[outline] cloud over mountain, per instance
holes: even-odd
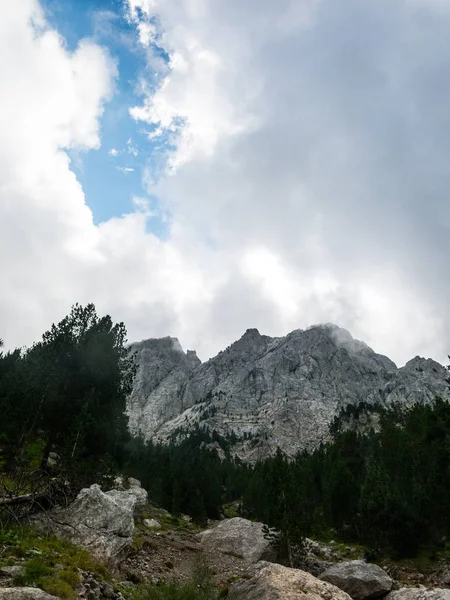
[[[150,163],[145,178],[149,191],[170,216],[167,238],[161,239],[146,230],[150,212],[140,204],[133,213],[94,226],[88,201],[72,170],[66,150],[94,150],[101,142],[100,118],[121,71],[108,50],[85,39],[73,53],[47,24],[37,1],[24,0],[5,9],[0,27],[0,72],[8,90],[0,98],[0,237],[3,279],[0,294],[1,334],[8,345],[31,343],[51,321],[61,317],[74,301],[91,301],[127,324],[132,339],[172,334],[207,358],[251,326],[273,336],[318,322],[337,322],[400,363],[417,353],[445,360],[450,336],[448,271],[450,206],[446,198],[450,175],[450,116],[447,105],[450,77],[450,12],[445,3],[406,0],[370,5],[351,0],[270,1],[128,0],[128,13],[148,59],[147,78],[141,81],[142,96],[129,108],[138,128],[147,127],[150,139],[166,139],[166,173],[156,181]]]

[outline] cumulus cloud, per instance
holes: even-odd
[[[146,230],[153,214],[145,200],[136,199],[134,212],[96,225],[66,151],[98,149],[101,139],[99,125],[103,107],[113,92],[117,69],[107,50],[85,39],[72,54],[55,31],[49,28],[37,1],[23,0],[4,9],[0,30],[0,73],[8,85],[0,100],[0,239],[3,284],[0,289],[0,333],[8,346],[31,343],[51,322],[63,316],[73,302],[94,301],[100,310],[126,322],[131,340],[171,334],[206,359],[254,325],[269,335],[282,335],[295,328],[332,320],[400,363],[417,353],[444,360],[449,348],[450,319],[445,312],[450,299],[446,260],[449,253],[450,206],[447,201],[450,145],[447,99],[450,79],[450,16],[443,3],[408,0],[371,4],[348,0],[305,0],[205,2],[201,0],[128,0],[128,16],[159,78],[141,82],[142,101],[129,108],[138,126],[150,127],[149,137],[167,139],[167,170],[156,185],[148,166],[149,191],[170,218],[167,240],[160,239]],[[160,58],[161,50],[170,57],[167,65]]]
[[[161,181],[158,192],[179,219],[189,223],[198,236],[212,238],[228,287],[216,296],[210,310],[229,332],[251,322],[272,335],[313,322],[336,320],[364,339],[401,362],[416,351],[444,358],[448,344],[450,323],[446,313],[450,290],[444,276],[449,248],[450,206],[446,200],[449,172],[447,90],[450,79],[449,44],[450,17],[443,4],[401,0],[386,4],[367,5],[356,2],[306,1],[205,3],[186,0],[151,1],[129,1],[130,11],[138,23],[159,23],[158,42],[170,56],[169,70],[158,89],[151,89],[140,106],[132,108],[133,117],[172,133],[176,141],[169,166],[174,174]],[[220,299],[224,293],[248,308],[240,320]],[[217,335],[221,325],[214,321],[210,326]],[[220,316],[214,313],[215,304],[221,307]]]
[[[46,24],[39,2],[24,0],[16,5],[5,8],[0,26],[0,70],[3,81],[9,82],[0,98],[0,247],[2,266],[2,285],[0,289],[0,328],[6,347],[29,345],[53,322],[63,317],[73,303],[94,301],[101,312],[109,312],[114,319],[127,321],[131,339],[177,331],[182,334],[190,330],[183,322],[196,317],[202,331],[202,305],[208,302],[215,274],[199,266],[200,244],[191,241],[181,227],[174,228],[170,245],[147,233],[147,221],[154,216],[142,199],[136,200],[134,213],[95,226],[82,189],[72,170],[67,149],[88,150],[98,148],[100,141],[99,121],[105,104],[113,92],[117,69],[107,50],[84,39],[74,52],[68,52],[62,38]]]

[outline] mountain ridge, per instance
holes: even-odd
[[[330,323],[295,330],[283,337],[262,336],[256,328],[248,329],[237,341],[203,364],[192,350],[184,353],[178,340],[170,337],[146,340],[130,346],[130,351],[135,353],[138,367],[135,385],[128,402],[129,427],[132,432],[145,438],[163,442],[182,436],[198,425],[239,440],[233,445],[233,452],[245,460],[253,461],[271,454],[278,446],[290,456],[302,449],[311,449],[329,438],[329,425],[342,407],[365,402],[388,407],[399,401],[408,407],[415,403],[430,402],[437,394],[448,400],[447,369],[432,359],[415,357],[399,368],[388,357],[376,353],[365,343],[356,339],[346,330]]]

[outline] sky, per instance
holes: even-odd
[[[0,25],[0,334],[7,348],[29,346],[76,304],[94,302],[99,312],[126,324],[130,341],[171,335],[205,361],[253,327],[272,337],[323,322],[335,322],[400,365],[418,354],[446,363],[450,348],[450,198],[450,2],[446,0],[394,0],[370,3],[363,0],[51,0],[22,0],[4,3]]]

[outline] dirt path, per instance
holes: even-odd
[[[129,556],[121,565],[120,569],[123,576],[126,580],[137,583],[145,580],[154,583],[165,581],[176,580],[180,581],[190,579],[195,570],[208,568],[212,572],[215,583],[225,586],[244,573],[247,565],[243,560],[235,556],[218,552],[212,553],[204,551],[195,538],[197,532],[181,532],[177,530],[169,530],[145,533],[140,537],[139,542],[132,550]]]

